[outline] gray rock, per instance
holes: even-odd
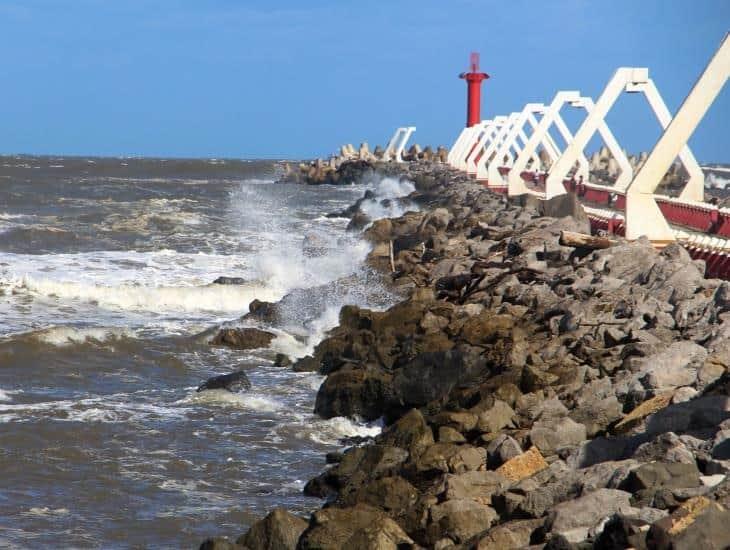
[[[551,454],[562,448],[576,446],[586,440],[587,436],[586,428],[583,424],[579,424],[569,418],[556,419],[541,420],[534,423],[530,433],[530,440],[544,454]]]
[[[600,531],[603,522],[614,514],[627,512],[631,511],[630,499],[631,495],[624,491],[612,489],[600,489],[594,492],[570,501],[559,504],[552,509],[548,514],[545,525],[547,531],[564,536],[570,542],[577,543],[585,540],[592,531]]]
[[[434,538],[447,536],[458,543],[465,542],[472,537],[488,529],[498,520],[498,516],[493,508],[470,499],[453,499],[431,507],[429,511],[431,523],[428,529]]]

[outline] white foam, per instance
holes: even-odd
[[[252,410],[262,412],[274,412],[280,410],[284,407],[283,403],[273,398],[255,393],[243,392],[236,393],[225,390],[207,390],[200,392],[194,392],[182,400],[177,402],[177,404],[186,404],[209,405],[238,408]]]
[[[378,182],[373,190],[375,198],[363,201],[360,205],[360,210],[368,216],[372,221],[388,217],[389,218],[402,216],[407,210],[418,210],[417,206],[413,205],[406,207],[397,199],[405,197],[414,191],[415,187],[412,182],[389,177],[385,177]],[[389,201],[387,205],[381,204],[385,200]]]
[[[25,513],[26,515],[42,517],[49,516],[60,516],[67,515],[70,511],[66,508],[60,508],[54,509],[46,507],[32,507]]]
[[[37,295],[53,297],[63,300],[78,300],[95,303],[104,308],[158,312],[202,311],[213,312],[246,312],[249,303],[255,298],[263,300],[274,300],[280,298],[280,293],[262,286],[248,285],[209,285],[200,287],[190,286],[171,287],[167,286],[139,286],[127,285],[111,286],[25,277],[22,282],[22,287]]]
[[[105,342],[119,339],[123,337],[136,337],[136,332],[129,329],[117,328],[78,328],[62,326],[54,326],[29,334],[33,339],[59,347],[92,341]]]
[[[0,389],[0,402],[7,402],[12,401],[11,393],[16,393]]]

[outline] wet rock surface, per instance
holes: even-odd
[[[441,165],[421,162],[398,166],[374,165],[377,170],[415,182],[416,190],[410,198],[421,210],[372,224],[363,233],[373,246],[367,263],[391,276],[393,286],[409,297],[382,313],[348,305],[340,311],[339,325],[305,358],[293,363],[294,370],[317,371],[326,377],[316,397],[316,412],[323,417],[345,416],[384,421],[383,433],[334,457],[325,472],[307,483],[304,493],[326,499],[324,508],[312,514],[296,548],[726,548],[730,511],[730,315],[730,284],[704,278],[704,266],[673,243],[660,252],[641,239],[592,252],[559,245],[560,231],[588,232],[588,223],[570,196],[543,205],[530,198],[506,199]]]

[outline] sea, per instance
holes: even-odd
[[[371,189],[375,197],[362,205],[372,218],[402,214],[400,198],[414,190],[409,182],[378,178],[341,186],[311,186],[275,183],[281,167],[273,161],[0,156],[0,548],[196,548],[208,535],[238,536],[270,510],[280,505],[304,516],[323,503],[301,493],[306,481],[324,470],[326,453],[340,449],[353,437],[376,436],[382,426],[343,418],[323,420],[313,414],[314,401],[322,376],[274,366],[276,352],[295,359],[307,355],[337,322],[340,306],[350,303],[382,310],[398,299],[364,263],[371,246],[358,233],[346,230],[348,219],[336,215]],[[223,326],[259,326],[277,334],[269,349],[242,351],[209,345],[210,335]],[[247,373],[253,388],[243,393],[195,390],[206,378],[242,369]],[[282,319],[276,326],[261,326],[243,318],[252,300],[276,301],[284,298]],[[242,285],[213,284],[219,276],[242,278]]]

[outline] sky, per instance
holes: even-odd
[[[329,155],[344,143],[385,143],[396,126],[416,125],[415,142],[450,146],[465,123],[466,84],[457,75],[468,68],[469,51],[481,52],[482,70],[491,75],[483,86],[482,119],[521,109],[526,102],[549,103],[556,90],[578,90],[597,99],[615,69],[622,66],[646,67],[672,113],[676,111],[730,27],[730,0],[480,0],[267,0],[0,0],[0,153],[132,156],[267,158],[306,158]],[[606,119],[621,144],[632,153],[650,149],[659,137],[659,125],[641,96],[624,94]],[[689,142],[700,162],[730,162],[730,86],[726,86]],[[581,122],[578,114],[569,114],[572,130]]]

